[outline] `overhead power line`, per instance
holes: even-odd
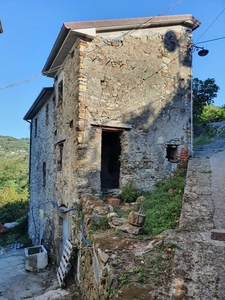
[[[225,6],[224,8],[213,21],[206,29],[197,40],[194,44],[196,44],[197,41],[201,39],[201,38],[209,29],[216,21],[222,14],[225,10]]]
[[[173,4],[169,7],[157,15],[148,19],[148,20],[142,23],[141,23],[135,28],[129,31],[122,35],[118,38],[114,39],[116,40],[120,39],[127,35],[129,35],[133,32],[141,28],[146,24],[149,23],[154,20],[157,16],[161,16],[184,1],[185,0],[179,0]],[[15,83],[10,84],[6,86],[1,87],[0,90],[4,90],[5,89],[14,87],[36,79],[48,74],[61,68],[62,66],[62,64],[54,68],[50,69],[42,74],[43,73],[40,73],[36,75],[23,80]],[[104,47],[106,47],[106,43],[105,42],[100,46],[99,46],[95,49],[86,53],[86,55],[93,53]]]
[[[221,37],[213,39],[200,42],[194,44],[197,45],[198,44],[210,42],[218,40],[223,39],[225,38],[225,36],[223,37]]]
[[[185,0],[179,0],[172,5],[160,13],[155,16],[154,16],[150,18],[144,22],[139,24],[138,26],[131,30],[114,39],[110,40],[110,41],[106,39],[102,39],[104,43],[102,45],[98,46],[97,47],[97,48],[90,51],[85,54],[86,55],[92,54],[92,53],[105,47],[108,43],[117,41],[121,41],[123,37],[128,36],[126,35],[131,35],[131,33],[141,28],[145,25],[152,22],[155,18],[161,16],[170,10],[178,5],[184,1]]]

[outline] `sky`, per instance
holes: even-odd
[[[193,54],[193,76],[203,80],[214,77],[216,83],[220,88],[218,95],[214,102],[217,107],[225,104],[225,58],[224,54],[225,44],[225,0],[160,0],[156,1],[150,0],[84,0],[4,0],[0,0],[0,18],[4,32],[0,36],[0,100],[1,104],[0,117],[0,135],[18,138],[29,138],[29,123],[23,120],[23,118],[39,94],[43,87],[53,87],[53,79],[41,76],[41,72],[55,41],[64,22],[73,22],[80,21],[146,17],[185,14],[191,14],[201,22],[201,26],[193,32],[193,43],[210,51],[206,57],[198,57],[196,50]]]

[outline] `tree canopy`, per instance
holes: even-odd
[[[11,203],[15,201],[27,201],[29,193],[28,180],[29,158],[29,139],[17,139],[12,137],[4,136],[0,136],[0,208],[7,203]],[[0,216],[0,223],[1,221],[1,214]]]
[[[205,106],[209,105],[214,103],[214,99],[217,97],[217,93],[219,90],[219,86],[215,83],[215,79],[213,78],[209,78],[205,80],[204,81],[194,77],[192,85],[193,101],[193,116],[194,124],[198,124],[201,123],[201,115]]]

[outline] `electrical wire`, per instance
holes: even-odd
[[[198,42],[201,38],[209,29],[216,21],[222,14],[225,10],[225,7],[213,21],[206,29],[196,41],[194,44],[196,44],[196,42]]]
[[[129,35],[133,32],[141,28],[145,25],[151,22],[157,17],[161,16],[166,13],[170,10],[172,9],[184,1],[185,0],[179,0],[173,4],[169,7],[157,15],[148,19],[148,20],[140,24],[135,28],[124,34],[119,37],[118,39],[120,39],[127,35]]]
[[[6,89],[8,88],[12,88],[18,85],[20,85],[28,82],[34,80],[43,76],[42,74],[38,74],[38,75],[33,76],[29,78],[23,80],[15,83],[13,83],[9,85],[1,87],[0,90]]]
[[[169,7],[157,15],[148,19],[148,20],[142,23],[141,23],[135,28],[125,33],[118,38],[116,39],[114,39],[110,42],[114,41],[121,40],[124,36],[129,35],[133,32],[141,28],[146,24],[149,23],[156,18],[156,17],[161,16],[184,1],[185,0],[179,0],[173,4]],[[46,76],[50,73],[56,71],[58,71],[61,67],[62,69],[63,64],[60,65],[49,70],[43,73],[40,73],[36,75],[23,80],[6,86],[1,87],[0,90],[3,90],[9,88],[15,87],[15,86],[23,84],[41,77]],[[109,41],[105,39],[104,38],[104,43],[96,48],[88,52],[86,52],[85,56],[90,54],[106,46],[106,45]]]
[[[15,86],[20,85],[25,83],[36,79],[44,76],[48,74],[49,73],[56,71],[63,67],[63,64],[60,65],[49,70],[43,73],[40,73],[36,75],[23,80],[6,86],[1,87],[0,90],[1,90],[14,87]]]
[[[225,38],[225,36],[223,37],[221,37],[213,39],[200,42],[193,44],[195,45],[205,43],[214,41],[218,40],[223,39]]]
[[[103,39],[102,39],[104,43],[101,45],[100,46],[96,45],[98,47],[90,51],[85,53],[85,56],[91,54],[97,50],[99,50],[103,48],[107,45],[108,45],[112,42],[121,41],[124,36],[131,35],[132,32],[136,31],[141,28],[148,23],[150,23],[157,17],[161,16],[170,10],[178,5],[184,1],[185,0],[179,0],[165,10],[160,13],[159,14],[155,16],[150,18],[144,22],[139,24],[138,26],[131,30],[125,33],[117,38],[111,40]]]

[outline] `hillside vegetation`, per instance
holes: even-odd
[[[0,223],[4,224],[10,222],[18,221],[20,225],[13,231],[0,236],[0,245],[3,245],[12,242],[18,241],[18,236],[23,239],[27,232],[27,224],[28,202],[29,191],[28,182],[29,158],[29,139],[18,139],[7,136],[0,136]]]
[[[15,159],[21,157],[28,156],[29,152],[29,146],[30,142],[28,138],[21,139],[17,139],[12,137],[6,136],[0,136],[0,163],[5,160],[9,158],[11,159]]]

